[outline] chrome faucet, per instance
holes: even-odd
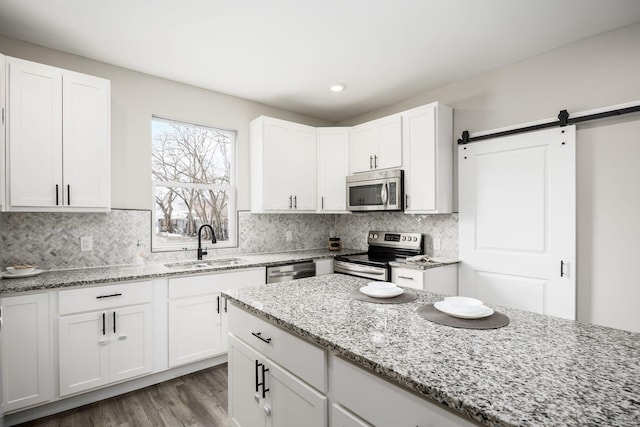
[[[207,255],[207,251],[206,250],[202,250],[201,244],[201,240],[202,230],[207,227],[211,230],[212,240],[212,244],[218,243],[217,242],[214,230],[211,225],[207,224],[204,224],[199,228],[198,233],[198,241],[197,258],[198,260],[202,260],[202,255]]]

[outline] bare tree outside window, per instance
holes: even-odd
[[[154,249],[166,250],[187,249],[195,247],[199,227],[204,224],[210,224],[215,231],[217,240],[223,245],[229,246],[234,243],[235,230],[234,187],[233,176],[235,152],[235,133],[231,131],[154,117],[152,121],[152,175],[155,202],[154,215]],[[211,236],[205,236],[210,240]]]

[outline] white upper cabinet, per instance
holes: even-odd
[[[402,113],[403,138],[403,168],[405,172],[405,213],[420,214],[452,213],[453,146],[452,109],[448,106],[436,102],[406,111]]]
[[[350,173],[356,173],[379,169],[402,168],[402,115],[396,114],[352,127],[350,133]]]
[[[251,198],[251,212],[312,212],[316,210],[316,128],[268,117],[259,117],[250,123]]]
[[[5,158],[6,114],[6,57],[0,54],[0,211],[5,210],[5,183],[6,167]]]
[[[340,213],[347,212],[346,207],[346,177],[349,173],[349,128],[341,127],[334,128],[318,128],[318,200],[317,202],[318,212],[335,213]]]
[[[107,211],[110,206],[110,84],[107,80],[15,58],[7,58],[8,80],[8,94],[7,165],[8,173],[6,209],[10,210],[33,211]]]

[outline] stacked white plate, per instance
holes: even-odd
[[[375,298],[389,298],[401,295],[404,292],[402,288],[398,287],[396,284],[389,282],[371,282],[366,285],[360,288],[360,292],[368,296]]]
[[[477,319],[487,317],[494,313],[494,310],[484,305],[482,301],[472,298],[455,296],[457,297],[448,297],[441,301],[435,303],[434,307],[438,310],[448,315],[459,318],[468,319]]]
[[[12,266],[6,268],[6,271],[2,273],[2,278],[21,278],[35,276],[43,272],[43,270],[38,269],[34,266],[24,267],[10,267]]]

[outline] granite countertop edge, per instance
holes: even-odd
[[[71,287],[76,287],[170,277],[207,274],[244,269],[272,266],[290,262],[304,262],[316,259],[331,258],[342,255],[348,255],[366,253],[366,251],[355,249],[343,249],[339,251],[330,251],[326,249],[309,249],[305,250],[257,254],[239,254],[208,258],[201,261],[174,261],[135,265],[102,266],[60,270],[48,270],[36,276],[21,278],[1,278],[0,283],[0,296],[7,296],[15,294]],[[235,264],[205,267],[196,269],[187,267],[192,264],[208,262],[228,258],[240,258],[243,262]],[[167,267],[166,264],[175,264],[175,267]],[[185,265],[184,269],[179,267]]]

